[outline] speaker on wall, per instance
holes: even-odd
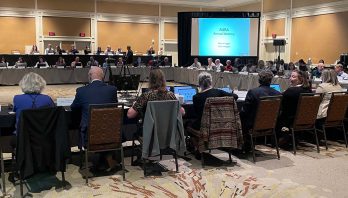
[[[286,43],[285,39],[274,39],[273,41],[273,45],[276,46],[284,46]]]

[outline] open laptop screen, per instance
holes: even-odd
[[[279,84],[271,84],[270,87],[278,91],[279,92],[281,92],[281,88]]]
[[[232,93],[232,90],[228,87],[225,87],[221,88],[217,88],[224,91],[228,93]]]
[[[197,92],[196,89],[191,87],[192,88],[180,89],[177,90],[177,94],[178,94],[184,97],[183,99],[185,100],[183,102],[187,104],[188,103],[192,103],[193,99],[193,97],[196,93]]]

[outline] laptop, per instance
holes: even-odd
[[[272,84],[269,86],[279,92],[281,92],[281,88],[279,84]]]
[[[173,89],[174,94],[178,94],[178,90],[183,89],[190,89],[194,87],[191,86],[174,86]]]
[[[225,87],[221,88],[217,88],[228,93],[233,93],[233,90],[228,87]]]
[[[189,87],[177,89],[175,91],[175,86],[174,89],[174,93],[179,95],[182,96],[183,96],[183,103],[186,104],[192,104],[193,102],[193,97],[197,92],[197,90],[195,88]]]

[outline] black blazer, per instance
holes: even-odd
[[[17,166],[23,179],[27,178],[37,172],[48,171],[65,171],[66,167],[65,161],[70,155],[70,150],[68,128],[66,121],[65,112],[62,107],[56,107],[52,108],[48,108],[23,110],[20,116],[20,121],[17,132],[17,141],[16,158]]]
[[[301,93],[312,93],[311,89],[300,86],[301,87],[291,87],[286,90],[283,94],[282,102],[282,106],[281,113],[279,119],[280,127],[290,127],[293,123],[296,112],[299,99]]]
[[[133,52],[134,51],[131,50],[127,51],[126,56],[126,64],[132,64],[133,62]]]
[[[89,109],[89,105],[92,104],[118,103],[117,96],[117,91],[116,87],[108,85],[98,80],[97,80],[85,86],[77,88],[75,98],[71,106],[72,111],[81,111],[82,115],[80,126],[82,131],[87,129],[88,123]]]
[[[282,94],[269,86],[259,86],[259,87],[252,89],[248,91],[240,114],[242,119],[243,128],[249,129],[253,127],[254,121],[256,114],[257,106],[261,97],[268,96],[274,96]]]
[[[205,103],[207,98],[214,97],[216,97],[233,96],[237,101],[238,97],[236,94],[228,93],[224,91],[217,89],[211,89],[209,90],[204,92],[198,93],[197,94],[193,96],[193,104],[195,112],[196,116],[197,114],[197,118],[194,122],[192,126],[194,129],[199,130],[200,130],[201,120],[204,109]]]

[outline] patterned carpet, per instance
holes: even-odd
[[[251,163],[251,156],[244,158],[233,157],[233,165],[213,166],[209,165],[203,170],[200,165],[200,161],[194,159],[187,161],[179,158],[179,173],[174,173],[175,167],[174,160],[167,156],[159,163],[169,171],[160,176],[152,176],[144,178],[142,169],[137,166],[129,166],[131,160],[126,157],[126,181],[122,181],[121,171],[111,175],[90,178],[89,185],[85,185],[81,172],[76,165],[69,164],[66,176],[70,185],[64,190],[57,186],[61,174],[37,177],[28,182],[28,186],[31,190],[33,197],[45,197],[49,198],[60,197],[72,198],[83,197],[167,197],[171,198],[180,197],[194,198],[199,197],[292,197],[347,197],[348,195],[344,189],[346,185],[347,174],[342,174],[348,170],[343,162],[348,162],[348,150],[341,144],[334,145],[330,143],[330,148],[327,152],[321,146],[321,153],[317,154],[314,145],[306,145],[307,151],[303,151],[301,145],[296,156],[288,151],[281,150],[281,159],[277,161],[275,150],[265,146],[257,146],[257,164]],[[228,160],[228,154],[218,150],[213,150],[212,153],[216,160]],[[17,197],[19,190],[19,186],[14,187],[9,184],[8,197]]]

